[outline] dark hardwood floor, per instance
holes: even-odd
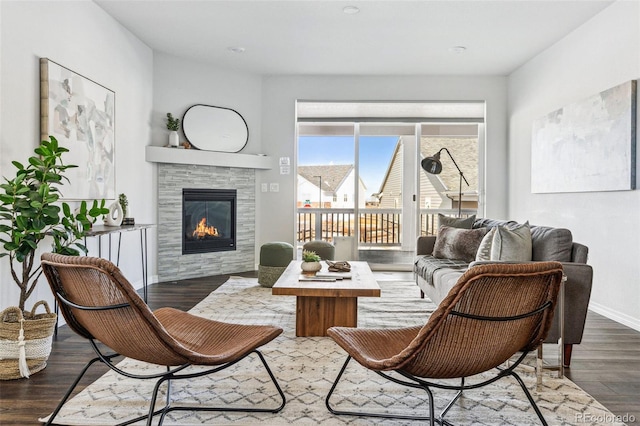
[[[589,311],[583,342],[574,347],[571,366],[566,372],[567,376],[628,424],[640,424],[640,333],[597,314]],[[94,354],[87,342],[74,334],[65,326],[61,326],[54,341],[47,368],[27,379],[0,382],[0,425],[39,425],[38,418],[48,415],[55,407],[86,361],[92,358]],[[227,275],[149,285],[149,304],[153,310],[162,306],[172,306],[187,311],[228,279]],[[77,391],[91,383],[106,371],[106,367],[94,365],[82,381]],[[401,272],[375,272],[377,280],[410,280],[412,274]],[[233,275],[257,276],[256,272],[247,272]],[[581,424],[580,420],[576,418],[576,424]]]

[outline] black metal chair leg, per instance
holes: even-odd
[[[52,424],[54,419],[57,415],[61,409],[64,404],[68,399],[77,385],[89,368],[92,365],[96,362],[102,360],[98,357],[95,357],[86,363],[85,367],[81,371],[80,373],[72,384],[68,389],[66,393],[53,412],[46,423],[47,426]]]
[[[369,417],[412,420],[427,421],[432,426],[436,423],[441,424],[439,420],[435,418],[434,411],[434,401],[432,392],[428,387],[415,385],[413,386],[425,390],[427,393],[429,401],[429,417],[395,414],[361,412],[337,410],[332,407],[330,403],[330,399],[347,367],[352,358],[348,356],[333,384],[325,400],[325,404],[327,408],[332,414],[339,415],[364,416]]]
[[[284,407],[286,403],[286,399],[285,395],[271,370],[266,361],[264,357],[260,351],[256,350],[255,353],[257,354],[271,379],[277,390],[282,400],[282,402],[280,406],[276,408],[269,411],[269,412],[276,413],[281,411]]]
[[[328,410],[333,414],[338,414],[331,406],[329,401],[338,383],[351,359],[351,356],[348,356],[339,373],[331,387],[330,390],[325,399],[325,404]]]
[[[461,380],[460,390],[458,391],[454,397],[447,405],[443,410],[440,415],[440,419],[443,420],[445,415],[460,397],[462,395],[464,386],[464,376]]]
[[[512,376],[517,380],[528,399],[533,408],[541,422],[545,426],[549,426],[542,414],[540,410],[532,396],[523,381],[517,373],[511,371],[510,374]]]

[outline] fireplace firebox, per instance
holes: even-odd
[[[186,254],[236,250],[236,207],[237,191],[225,189],[185,189],[183,191],[182,208],[183,212],[182,253]]]

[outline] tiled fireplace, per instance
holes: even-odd
[[[233,189],[222,189],[182,188],[182,254],[204,253],[211,252],[236,250],[236,204],[237,191]]]
[[[247,168],[158,163],[158,277],[160,281],[168,281],[253,270],[255,266],[255,170]],[[210,238],[218,246],[214,252],[196,249],[194,253],[183,254],[183,189],[193,189],[195,193],[205,190],[215,190],[211,193],[223,194],[222,199],[214,199],[210,207],[220,207],[217,203],[233,192],[235,196],[235,222],[233,248],[229,248],[231,231],[223,228],[230,224],[219,225],[208,222],[204,225],[217,228],[218,234],[225,234],[223,239]],[[206,203],[199,206],[191,206],[201,214],[206,208]],[[208,221],[218,221],[213,214]],[[222,250],[219,245],[226,245]]]

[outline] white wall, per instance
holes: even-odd
[[[342,100],[360,101],[379,100],[409,100],[432,101],[445,100],[468,101],[486,101],[487,140],[486,167],[486,216],[497,218],[506,218],[507,207],[506,126],[506,77],[459,77],[405,76],[373,77],[369,76],[267,76],[263,79],[262,112],[262,144],[264,152],[276,158],[286,156],[292,159],[291,171],[296,169],[295,113],[295,100],[337,101]],[[261,223],[257,241],[258,245],[269,241],[283,241],[294,242],[294,210],[295,174],[280,175],[278,170],[268,170],[258,177],[263,182],[276,182],[280,184],[280,192],[263,194],[257,209]],[[275,213],[274,206],[279,206]]]
[[[0,175],[13,176],[15,169],[11,164],[12,160],[26,161],[38,144],[40,136],[39,89],[39,58],[46,57],[115,91],[116,95],[116,193],[126,192],[133,215],[138,223],[156,223],[156,196],[154,167],[144,160],[144,148],[151,140],[149,126],[152,101],[153,53],[150,49],[122,27],[93,2],[1,1],[0,24],[0,90],[2,94],[0,105]],[[139,253],[139,233],[124,233],[122,240],[121,269],[134,285],[141,286],[142,280]],[[11,280],[7,257],[0,260],[0,303],[2,307],[18,304],[18,289]],[[30,298],[27,305],[44,298],[52,301],[47,283],[42,277],[37,293]],[[149,270],[155,272],[155,231],[149,232]],[[95,250],[95,245],[90,241],[90,250]],[[46,251],[49,244],[43,244]]]
[[[640,78],[640,2],[618,1],[557,43],[528,62],[508,78],[509,106],[509,215],[512,219],[527,220],[534,224],[566,227],[572,231],[575,240],[589,246],[589,263],[594,267],[594,283],[590,308],[615,320],[640,330],[640,222],[640,191],[597,192],[560,194],[531,194],[530,187],[532,121],[567,104],[578,101],[629,80]]]
[[[152,145],[163,146],[168,143],[168,131],[166,127],[166,114],[170,112],[181,120],[180,141],[186,140],[182,131],[182,118],[187,109],[197,103],[234,109],[243,116],[249,129],[249,139],[246,146],[240,152],[244,154],[261,153],[261,79],[259,75],[224,69],[208,64],[201,63],[158,52],[154,56],[154,71],[152,125]]]

